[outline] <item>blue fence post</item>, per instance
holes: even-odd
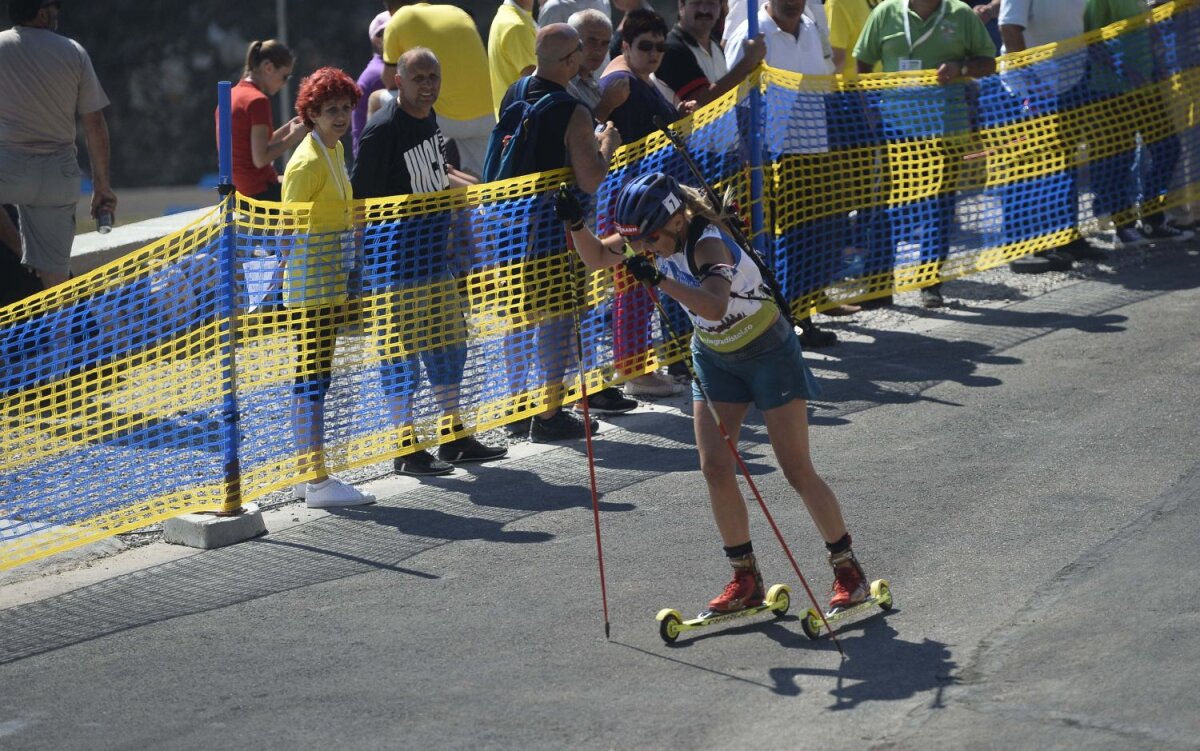
[[[218,191],[221,197],[222,230],[221,235],[223,301],[220,329],[221,370],[225,387],[222,404],[222,417],[224,436],[224,464],[225,498],[220,514],[228,517],[242,513],[242,498],[240,480],[240,418],[237,395],[236,352],[238,325],[236,229],[234,220],[235,194],[232,180],[231,81],[220,81],[218,85],[218,158],[219,178]]]
[[[764,186],[763,182],[764,120],[762,94],[759,85],[755,85],[750,92],[750,132],[749,136],[751,192],[751,241],[755,248],[766,261],[773,264],[773,254],[768,253],[765,242],[763,199]],[[759,33],[757,4],[751,3],[748,8],[748,38],[755,39]]]

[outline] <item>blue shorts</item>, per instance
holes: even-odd
[[[702,401],[704,397],[700,389],[701,384],[712,401],[739,404],[752,403],[761,411],[777,408],[797,399],[806,400],[820,396],[820,387],[804,361],[799,340],[789,324],[783,318],[743,349],[730,353],[716,353],[694,338],[692,347],[694,368],[698,380],[692,384],[693,400]]]

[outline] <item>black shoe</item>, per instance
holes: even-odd
[[[413,476],[439,476],[450,474],[455,469],[452,465],[436,458],[426,450],[418,450],[412,453],[394,459],[394,471],[398,474]]]
[[[551,417],[546,419],[536,417],[532,419],[530,434],[531,440],[538,442],[549,442],[585,438],[585,424],[583,419],[573,414],[569,410],[561,409]],[[591,430],[593,434],[600,428],[597,420],[591,420]]]
[[[589,411],[599,414],[612,415],[626,413],[640,406],[638,401],[624,396],[620,389],[610,387],[593,394],[589,394],[587,404]]]
[[[926,308],[939,308],[945,305],[943,297],[940,290],[940,284],[920,289],[920,297],[922,306]]]
[[[893,297],[891,294],[885,296],[864,301],[859,306],[864,310],[876,309],[893,306],[894,302]]]
[[[807,348],[812,349],[817,349],[835,345],[838,341],[836,333],[832,331],[822,330],[814,326],[803,328],[799,338],[802,345]]]
[[[668,375],[676,379],[682,379],[691,380],[691,372],[688,361],[682,360],[671,363],[667,369]]]
[[[532,418],[521,418],[504,425],[505,429],[514,437],[519,438],[528,438],[530,433],[531,421]]]
[[[1180,229],[1169,222],[1164,221],[1158,222],[1142,221],[1140,231],[1147,241],[1154,243],[1167,242],[1177,242],[1191,239],[1194,235],[1193,231]]]
[[[492,447],[483,444],[473,437],[468,436],[440,445],[438,451],[438,457],[443,463],[447,462],[455,464],[461,463],[490,461],[504,457],[507,453],[507,447]]]
[[[1063,250],[1047,250],[1016,259],[1009,264],[1011,269],[1014,273],[1033,274],[1070,270],[1074,263],[1074,257]]]
[[[1058,250],[1068,255],[1076,261],[1090,260],[1099,261],[1107,260],[1108,254],[1104,251],[1093,246],[1082,238],[1079,238]]]

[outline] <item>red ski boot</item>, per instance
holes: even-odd
[[[848,548],[841,553],[830,554],[829,560],[834,572],[833,594],[830,601],[830,612],[834,612],[852,607],[866,600],[870,591],[870,585],[862,568],[857,561],[852,550]]]
[[[764,584],[753,553],[742,558],[730,559],[733,569],[733,580],[727,585],[721,595],[710,601],[708,605],[708,613],[729,613],[760,605],[764,602]]]

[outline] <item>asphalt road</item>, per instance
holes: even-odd
[[[1194,749],[1200,746],[1200,610],[1193,598],[1200,562],[1200,467],[1196,447],[1200,410],[1200,253],[1179,251],[1105,281],[1086,281],[1000,309],[952,308],[904,331],[867,331],[815,361],[827,387],[811,419],[815,462],[841,498],[868,575],[890,579],[897,607],[842,630],[843,660],[830,640],[808,641],[794,616],[687,634],[671,648],[660,642],[653,614],[668,605],[690,614],[720,590],[727,577],[684,415],[660,410],[614,418],[596,443],[612,633],[604,637],[583,445],[524,451],[502,463],[426,482],[380,481],[377,506],[326,514],[292,509],[260,540],[158,563],[0,611],[0,747],[7,749],[353,748],[587,749],[659,747],[694,749],[1033,748]],[[740,445],[758,484],[820,597],[830,579],[816,532],[782,478],[754,415]],[[753,514],[757,547],[768,581],[798,584],[760,515]]]

